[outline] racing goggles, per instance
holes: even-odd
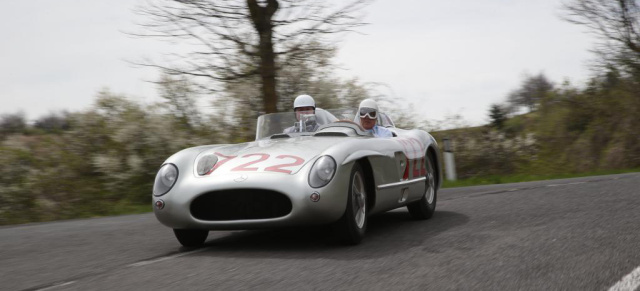
[[[372,108],[366,108],[362,107],[364,108],[360,108],[359,115],[360,118],[364,118],[366,117],[370,119],[376,119],[377,117],[377,110]]]

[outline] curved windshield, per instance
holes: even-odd
[[[314,114],[304,114],[300,115],[300,120],[297,120],[294,112],[275,113],[262,115],[258,117],[256,133],[256,140],[269,137],[275,134],[291,134],[298,133],[303,134],[306,132],[315,132],[319,126],[339,120],[334,115],[323,109],[317,108]]]
[[[346,120],[353,121],[355,120],[357,108],[343,108],[341,109],[328,109],[327,111],[333,115],[339,120]]]
[[[348,109],[328,109],[327,111],[331,113],[340,120],[348,120],[353,121],[359,124],[359,118],[356,116],[357,110],[356,108],[352,108]],[[381,112],[378,116],[378,125],[389,128],[389,127],[394,128],[395,126],[391,119],[387,114]]]

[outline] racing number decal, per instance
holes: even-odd
[[[413,177],[419,177],[420,175],[420,170],[418,168],[418,161],[419,161],[418,159],[414,159],[413,162]]]
[[[427,174],[425,157],[423,153],[424,149],[422,143],[418,140],[414,138],[410,138],[408,139],[401,139],[399,140],[403,147],[408,157],[406,163],[405,171],[403,176],[403,180],[407,180],[409,175],[409,169],[412,168],[412,173],[413,178],[424,176]],[[418,149],[416,148],[414,144],[418,144]],[[412,149],[409,152],[409,146]],[[411,160],[409,157],[411,155]]]
[[[226,163],[230,160],[237,157],[238,156],[227,156],[216,152],[215,155],[219,157],[222,157],[223,159],[218,161],[216,164],[206,175],[208,175],[210,174],[218,168]]]
[[[293,173],[289,170],[281,169],[281,168],[297,166],[303,164],[304,160],[304,159],[301,158],[296,156],[288,155],[281,155],[276,157],[278,159],[285,159],[287,158],[296,160],[294,161],[296,162],[286,164],[276,165],[265,168],[265,171],[269,171],[285,173],[289,174]]]
[[[277,172],[291,174],[292,172],[291,170],[283,169],[284,168],[298,166],[303,164],[305,160],[300,157],[292,155],[280,155],[274,158],[279,159],[293,159],[295,162],[284,163],[271,166],[265,168],[264,171]],[[247,154],[238,158],[243,158],[255,157],[259,156],[259,158],[253,160],[235,167],[229,171],[258,171],[260,167],[248,167],[250,166],[267,160],[270,158],[270,154],[259,153],[252,154]],[[228,156],[217,152],[213,153],[220,158],[220,159],[212,169],[205,175],[208,175],[231,160],[239,157],[237,156]]]
[[[428,162],[426,159],[426,149],[424,148],[422,143],[418,140],[414,138],[410,138],[410,140],[411,140],[417,144],[420,148],[420,152],[422,155],[420,162],[421,164],[419,172],[419,176],[426,176],[427,174],[427,168],[426,170],[427,162]]]
[[[230,170],[233,171],[256,171],[260,168],[254,167],[247,167],[247,166],[264,161],[268,159],[270,155],[266,154],[261,154],[258,153],[254,154],[248,154],[241,157],[242,158],[244,158],[254,156],[262,156],[259,159],[243,164],[232,169]]]
[[[407,157],[406,159],[406,163],[404,172],[403,176],[403,180],[408,180],[409,176],[409,169],[410,161]]]

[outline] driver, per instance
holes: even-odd
[[[298,95],[294,101],[294,109],[296,120],[294,126],[285,129],[283,133],[309,132],[313,132],[317,130],[319,126],[316,121],[315,114],[316,105],[314,100],[311,96],[307,95]]]
[[[367,131],[372,133],[376,137],[391,137],[393,136],[392,132],[388,129],[384,127],[377,125],[378,113],[378,107],[376,101],[369,99],[364,99],[360,104],[358,110],[358,114],[360,121],[360,125]]]

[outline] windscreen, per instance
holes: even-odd
[[[339,120],[346,120],[353,121],[359,124],[359,118],[360,117],[356,116],[357,111],[356,107],[351,109],[328,109],[327,111],[333,115]],[[390,117],[386,114],[381,112],[378,117],[378,125],[389,128],[395,128],[394,124]]]
[[[267,138],[275,134],[292,133],[303,134],[307,132],[311,133],[316,131],[319,126],[339,120],[334,115],[322,109],[318,108],[315,111],[315,116],[302,115],[298,121],[294,112],[275,113],[262,115],[258,118],[256,134],[256,140]]]

